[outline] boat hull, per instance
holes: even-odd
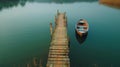
[[[82,19],[82,24],[80,20],[76,25],[76,28],[75,29],[77,34],[81,37],[87,34],[88,32],[89,26],[86,20]]]
[[[84,33],[79,32],[77,29],[75,29],[76,33],[81,37],[82,37],[86,36],[88,32]]]

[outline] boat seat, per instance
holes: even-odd
[[[79,27],[88,27],[86,26],[76,26]]]

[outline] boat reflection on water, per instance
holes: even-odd
[[[89,26],[89,25],[87,21],[88,20],[82,19],[80,19],[75,26],[75,29],[76,37],[79,43],[81,44],[85,41],[88,34]]]
[[[76,38],[80,45],[84,43],[87,37],[88,33],[87,31],[83,36],[80,36],[77,32],[76,30],[75,32]]]

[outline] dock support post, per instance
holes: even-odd
[[[42,61],[40,59],[39,66],[40,67],[42,67]]]
[[[30,67],[30,64],[27,64],[27,67]]]
[[[57,12],[57,16],[60,14],[58,9]]]
[[[50,33],[52,37],[53,30],[52,23],[50,23]]]
[[[34,56],[33,61],[33,63],[34,67],[37,67],[37,60]]]
[[[55,14],[55,25],[57,25],[57,16]]]

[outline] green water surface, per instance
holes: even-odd
[[[33,58],[35,57],[42,60],[43,65],[45,66],[47,59],[48,52],[50,41],[50,37],[49,24],[51,21],[54,25],[54,17],[56,14],[57,10],[60,10],[60,12],[66,12],[68,23],[68,34],[70,38],[70,51],[69,58],[70,56],[71,67],[120,67],[119,62],[120,64],[120,29],[120,9],[112,8],[101,4],[96,0],[64,0],[66,1],[60,0],[61,1],[53,0],[15,0],[9,0],[7,1],[0,1],[0,67],[13,67],[14,64],[17,67],[20,65],[21,67],[25,67],[25,64],[30,63],[32,63]],[[81,18],[83,18],[87,20],[89,24],[90,29],[89,27],[88,35],[85,41],[81,44],[80,44],[76,38],[75,33],[75,26],[76,22]]]

